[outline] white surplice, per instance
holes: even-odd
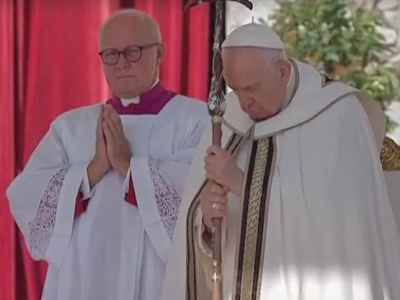
[[[400,239],[389,202],[378,150],[368,118],[355,89],[339,82],[328,82],[324,76],[308,65],[294,61],[298,81],[294,95],[287,107],[277,115],[265,121],[254,123],[240,108],[237,97],[231,92],[226,98],[227,110],[224,117],[222,146],[226,146],[233,132],[242,139],[234,156],[239,167],[250,177],[251,145],[260,145],[268,139],[268,156],[273,151],[270,162],[269,177],[262,188],[267,188],[265,214],[261,215],[259,209],[243,214],[247,188],[244,189],[241,199],[230,194],[228,198],[228,216],[223,221],[223,300],[400,300]],[[203,158],[211,142],[211,128],[208,128],[200,143],[189,173],[183,196],[164,284],[162,300],[211,300],[211,250],[202,239],[203,227],[201,220],[201,213],[196,196],[204,182],[205,175]],[[255,237],[262,243],[247,246]],[[254,227],[261,220],[266,223]],[[259,196],[255,193],[247,197]]]
[[[29,250],[34,259],[50,262],[42,299],[49,300],[156,300],[160,297],[164,274],[180,203],[184,182],[197,145],[209,119],[206,104],[177,94],[157,115],[121,115],[125,135],[130,144],[133,155],[130,166],[138,207],[125,201],[124,178],[113,171],[108,172],[90,193],[90,200],[86,212],[74,218],[74,212],[77,195],[84,185],[87,174],[86,170],[95,152],[96,126],[100,105],[94,105],[73,110],[62,115],[53,122],[49,131],[37,147],[24,170],[13,182],[7,191],[12,213],[25,238]]]

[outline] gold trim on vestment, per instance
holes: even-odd
[[[199,206],[199,200],[198,196],[204,187],[207,181],[205,180],[199,189],[194,199],[189,208],[187,220],[187,256],[186,279],[187,277],[186,286],[186,300],[205,300],[203,299],[197,299],[197,294],[196,264],[195,241],[196,237],[195,232],[195,220],[196,212]],[[233,133],[230,138],[226,145],[225,150],[228,151],[232,156],[236,153],[241,143],[244,139],[244,137]]]
[[[270,137],[262,140],[254,141],[252,146],[245,185],[244,197],[242,207],[242,214],[240,234],[238,247],[236,250],[236,259],[234,276],[233,300],[259,300],[260,298],[264,253],[267,231],[269,200],[270,187],[274,169],[276,152],[275,137]]]
[[[400,146],[395,143],[391,138],[385,136],[383,146],[380,154],[383,170],[388,171],[396,171],[400,170]]]

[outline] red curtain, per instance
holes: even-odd
[[[0,96],[0,168],[1,172],[0,179],[0,260],[0,299],[14,299],[15,294],[13,288],[8,288],[8,286],[13,285],[15,280],[15,255],[14,238],[15,230],[13,221],[9,213],[8,205],[3,195],[7,185],[13,177],[15,172],[14,139],[14,115],[13,117],[15,93],[13,82],[14,77],[13,60],[12,54],[14,51],[15,38],[12,32],[14,17],[12,11],[13,0],[4,0],[0,2]]]
[[[0,0],[0,168],[0,300],[40,300],[47,266],[43,263],[37,263],[32,261],[25,247],[24,240],[16,228],[9,211],[9,206],[5,196],[5,190],[10,182],[22,169],[33,150],[48,129],[51,121],[60,114],[70,109],[104,100],[110,95],[101,70],[97,46],[97,33],[100,26],[110,14],[122,7],[133,7],[146,11],[160,23],[164,40],[167,47],[167,57],[162,67],[160,77],[166,86],[178,92],[203,100],[207,100],[209,80],[210,13],[208,5],[201,5],[184,14],[183,0],[53,0]]]

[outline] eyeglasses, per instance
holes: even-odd
[[[143,46],[130,46],[121,51],[119,51],[115,49],[106,49],[100,52],[99,54],[103,62],[108,65],[114,65],[118,63],[121,54],[130,62],[134,63],[139,61],[141,59],[143,50],[144,49],[150,48],[161,44],[157,43],[152,43],[154,44],[150,44]]]

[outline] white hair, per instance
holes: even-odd
[[[285,49],[280,49],[266,48],[247,46],[241,46],[239,47],[226,47],[222,49],[223,50],[221,51],[233,49],[232,50],[236,49],[240,51],[243,50],[251,50],[253,54],[251,54],[263,59],[269,63],[277,63],[283,60],[287,60],[288,58]],[[245,55],[249,55],[248,51]]]
[[[274,64],[276,64],[284,60],[287,60],[288,58],[285,49],[276,49],[264,48],[260,48],[263,58],[268,62]]]

